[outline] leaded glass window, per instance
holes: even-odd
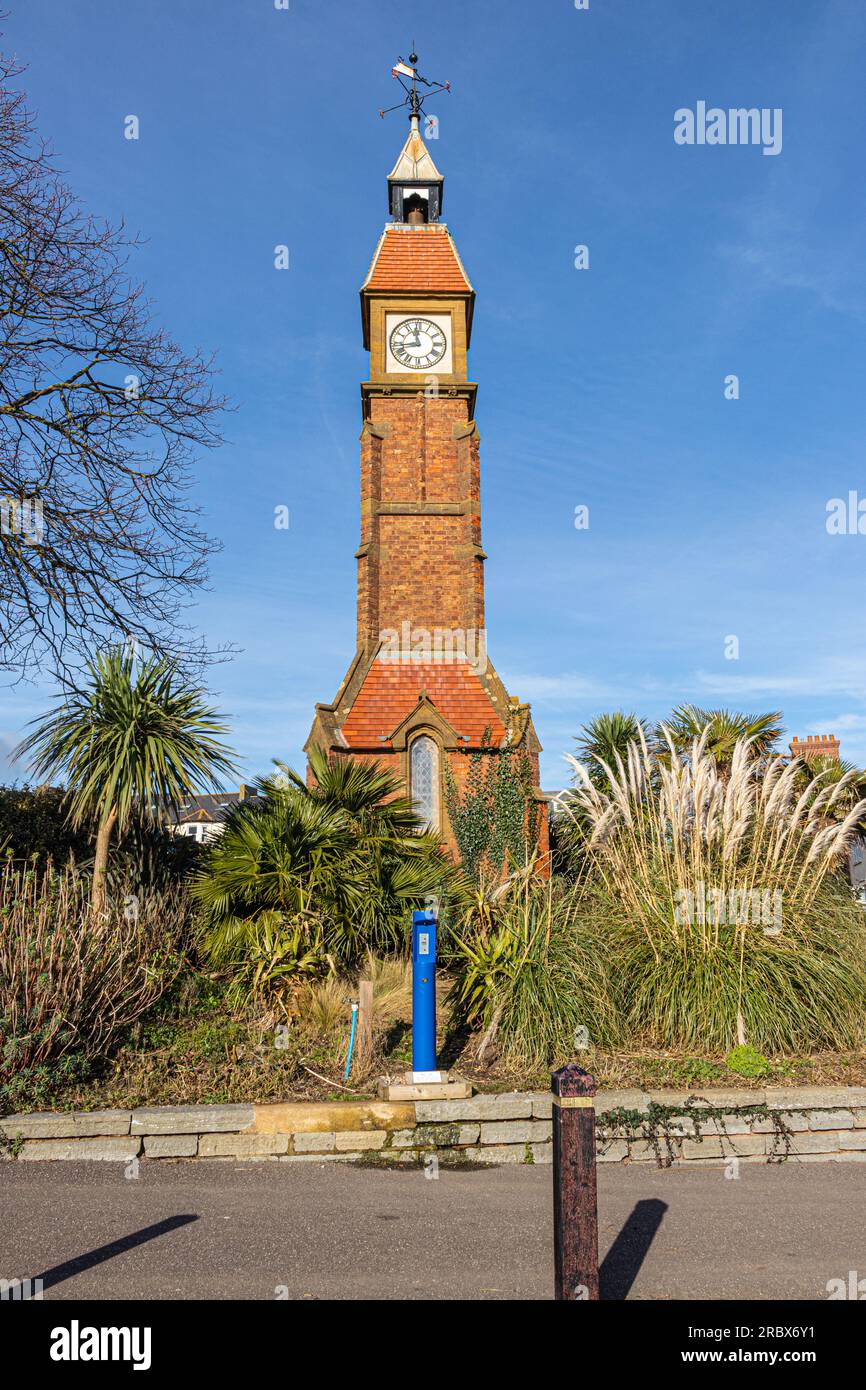
[[[413,740],[410,751],[410,795],[416,811],[431,829],[438,829],[439,819],[439,763],[438,748],[434,740],[425,734]]]

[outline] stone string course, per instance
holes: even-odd
[[[279,1160],[288,1162],[371,1161],[399,1164],[424,1163],[433,1152],[445,1163],[549,1163],[551,1159],[552,1100],[549,1093],[480,1095],[464,1100],[391,1103],[382,1101],[161,1107],[145,1109],[11,1115],[0,1120],[0,1157],[16,1161],[78,1159],[126,1162],[133,1159]],[[604,1163],[658,1163],[660,1154],[674,1163],[723,1164],[735,1156],[744,1162],[791,1161],[866,1161],[866,1088],[832,1087],[700,1092],[627,1090],[600,1092],[595,1101],[597,1117],[616,1110],[647,1115],[651,1103],[669,1108],[669,1120],[659,1143],[641,1132],[640,1122],[618,1130],[602,1119],[598,1131],[598,1159]]]

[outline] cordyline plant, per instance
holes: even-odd
[[[838,871],[866,806],[861,800],[838,815],[857,773],[831,781],[824,772],[804,780],[804,764],[777,757],[755,759],[749,737],[737,739],[727,771],[722,771],[708,747],[707,730],[680,756],[666,726],[660,727],[661,750],[649,749],[642,733],[612,765],[602,761],[603,783],[573,757],[577,786],[560,799],[563,810],[581,830],[586,898],[618,922],[623,1000],[632,1028],[650,1033],[659,1043],[726,1046],[736,1040],[781,1047],[854,1041],[866,996],[866,980],[857,954],[864,943],[863,915],[853,904]]]
[[[69,789],[69,814],[73,827],[94,819],[97,827],[91,903],[95,914],[105,909],[108,855],[113,833],[124,834],[135,816],[154,823],[203,786],[218,789],[218,776],[235,772],[229,749],[216,737],[226,729],[205,699],[205,692],[187,681],[171,660],[154,656],[139,662],[130,647],[117,647],[100,654],[90,666],[87,685],[73,691],[39,721],[15,751],[16,756],[31,756],[33,769],[41,778],[63,777]]]

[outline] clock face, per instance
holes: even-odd
[[[423,317],[411,317],[397,323],[390,333],[389,344],[392,357],[407,370],[423,370],[433,367],[441,361],[446,354],[447,342],[445,331],[436,323]]]

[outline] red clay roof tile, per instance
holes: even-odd
[[[374,254],[373,261],[362,289],[416,292],[471,293],[472,289],[446,225],[433,223],[416,226],[396,224],[386,227]]]
[[[506,732],[491,700],[478,677],[469,665],[461,662],[418,664],[395,664],[375,660],[342,727],[343,734],[350,747],[376,747],[384,736],[389,737],[398,725],[414,708],[422,690],[458,734],[467,736],[474,747],[480,744],[485,728],[489,728],[494,745],[500,743]]]

